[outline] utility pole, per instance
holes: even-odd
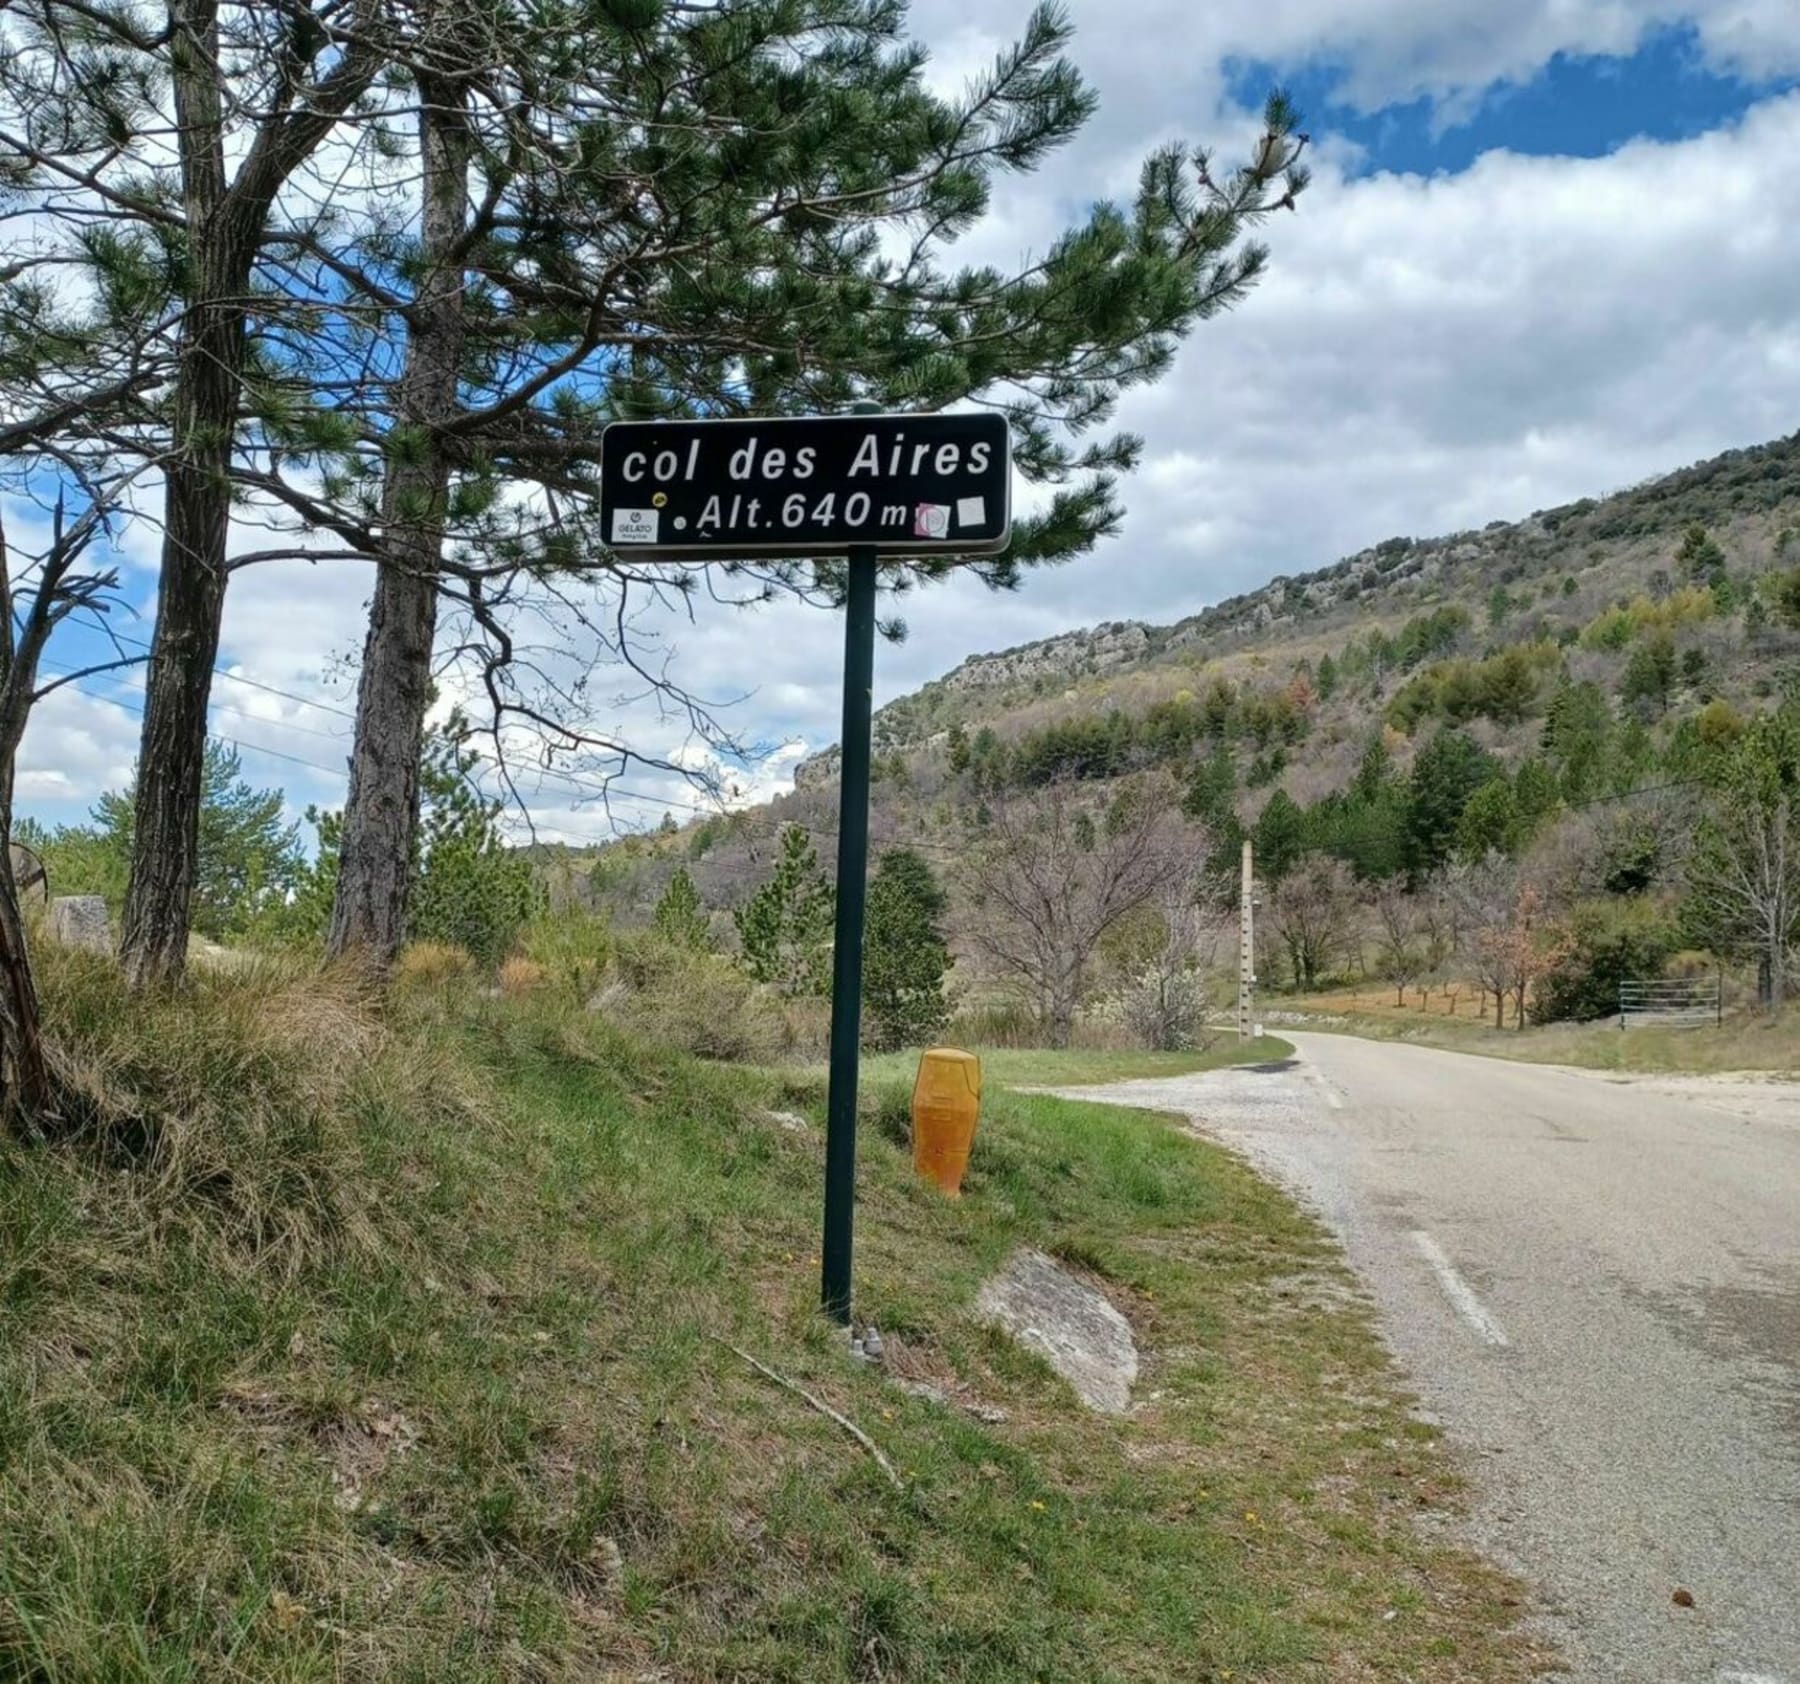
[[[1253,843],[1247,836],[1242,843],[1240,954],[1240,979],[1238,1009],[1238,1025],[1240,1038],[1248,1041],[1253,1035],[1254,945]]]

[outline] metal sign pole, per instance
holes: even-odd
[[[877,583],[877,549],[863,544],[849,550],[841,752],[841,795],[838,828],[836,917],[834,943],[821,1286],[823,1310],[835,1320],[848,1326],[852,1311],[852,1264],[858,1077],[870,779],[872,685]]]

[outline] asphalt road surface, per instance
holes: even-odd
[[[1180,1112],[1296,1192],[1336,1231],[1379,1306],[1389,1342],[1428,1414],[1445,1427],[1475,1479],[1474,1541],[1535,1585],[1574,1679],[1609,1684],[1800,1684],[1800,1084],[1617,1077],[1337,1036],[1293,1034],[1299,1056],[1282,1064],[1082,1090],[1080,1096]]]

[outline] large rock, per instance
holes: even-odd
[[[110,955],[115,947],[107,906],[103,897],[88,895],[56,897],[50,905],[49,933],[60,945]]]
[[[1119,1415],[1129,1409],[1131,1389],[1137,1377],[1137,1352],[1130,1324],[1101,1293],[1069,1274],[1042,1252],[1022,1248],[982,1287],[977,1300],[978,1317],[1004,1330],[1022,1345],[1041,1354],[1090,1409]]]

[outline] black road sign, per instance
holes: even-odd
[[[992,554],[1004,550],[1010,538],[1011,440],[1003,417],[986,414],[919,414],[790,419],[613,423],[603,435],[601,505],[604,540],[622,556],[669,559],[739,556],[843,556],[856,546],[873,546],[882,556]]]

